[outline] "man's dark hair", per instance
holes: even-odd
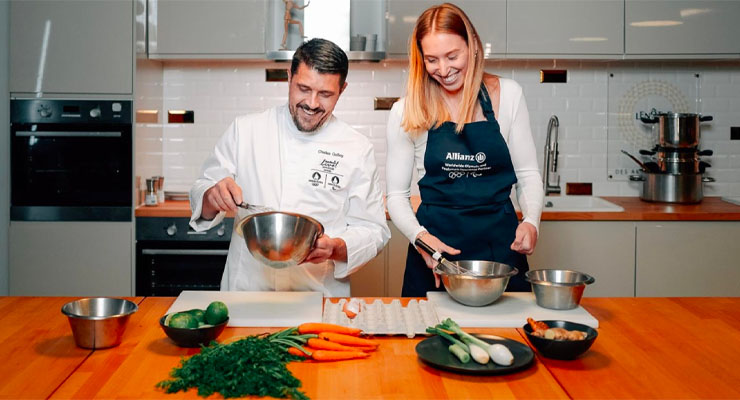
[[[291,75],[295,74],[300,64],[303,63],[307,66],[323,74],[340,74],[340,87],[344,85],[348,71],[348,59],[346,54],[342,49],[332,42],[328,40],[318,38],[314,38],[298,47],[292,59],[291,70]]]

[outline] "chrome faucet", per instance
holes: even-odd
[[[556,115],[552,115],[549,120],[547,128],[546,143],[544,153],[543,180],[544,190],[546,196],[551,193],[560,193],[561,189],[559,185],[560,179],[559,175],[557,173],[558,145],[558,133],[559,121]],[[554,185],[551,184],[551,178],[556,178],[556,181]],[[552,133],[554,127],[554,137]]]

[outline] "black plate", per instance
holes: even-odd
[[[448,349],[450,343],[439,336],[433,336],[424,340],[417,344],[416,349],[417,354],[421,360],[433,367],[440,369],[463,374],[484,375],[497,375],[515,372],[530,366],[534,358],[534,353],[527,345],[511,339],[497,340],[482,338],[485,342],[502,344],[508,348],[514,357],[514,361],[512,365],[508,366],[501,366],[490,361],[485,365],[476,363],[474,360],[464,364],[459,361]]]

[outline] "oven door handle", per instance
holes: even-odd
[[[228,255],[228,249],[142,249],[142,254],[147,255],[215,255],[224,256]]]
[[[29,137],[33,136],[40,137],[121,137],[123,133],[115,131],[18,131],[14,134],[19,137]]]

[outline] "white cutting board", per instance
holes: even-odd
[[[552,310],[540,307],[535,303],[534,293],[516,292],[506,292],[495,302],[487,306],[479,307],[466,306],[454,300],[445,292],[428,292],[427,297],[434,309],[440,321],[450,317],[462,327],[522,328],[527,322],[526,318],[530,317],[536,320],[564,320],[584,324],[598,329],[598,321],[581,306],[570,310]]]
[[[305,322],[322,322],[323,294],[319,292],[258,292],[236,291],[182,291],[170,308],[167,313],[189,310],[195,308],[205,309],[211,301],[222,301],[227,305],[230,317],[228,327],[287,327],[296,326]]]

